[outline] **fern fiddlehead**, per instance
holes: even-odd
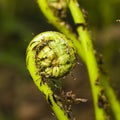
[[[51,106],[54,112],[59,120],[68,120],[68,116],[65,111],[64,112],[61,102],[56,99],[55,95],[44,79],[55,78],[57,79],[58,78],[63,76],[69,72],[73,67],[75,63],[75,51],[72,42],[68,39],[62,34],[57,32],[49,31],[47,32],[45,32],[41,33],[34,38],[30,43],[28,46],[26,53],[27,53],[26,57],[26,61],[27,67],[34,81],[34,82],[38,88],[44,95],[46,99]]]

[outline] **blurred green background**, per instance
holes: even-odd
[[[40,11],[36,0],[0,0],[0,120],[54,120],[56,119],[53,114],[49,106],[44,99],[44,98],[34,85],[26,68],[25,61],[26,48],[31,39],[36,35],[41,32],[51,30],[57,30],[49,24],[48,25],[48,21],[44,17]],[[106,69],[111,79],[110,82],[115,91],[120,101],[120,75],[119,77],[120,71],[120,21],[119,23],[120,17],[120,0],[80,0],[80,6],[86,10],[86,15],[87,22],[89,26],[90,34],[92,38],[94,46],[98,53],[102,54],[104,62],[105,69]],[[72,73],[75,78],[77,78],[75,82],[69,77],[66,81],[68,90],[72,90],[80,97],[89,99],[87,103],[82,103],[73,106],[73,114],[76,116],[77,120],[94,120],[94,113],[93,109],[91,93],[86,69],[80,60],[80,65],[75,68]],[[79,71],[76,75],[76,72],[79,68]]]

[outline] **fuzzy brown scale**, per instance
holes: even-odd
[[[50,8],[53,12],[55,16],[60,18],[63,19],[66,17],[67,2],[64,0],[54,0],[56,1],[47,0],[48,4]]]
[[[80,27],[82,27],[84,31],[87,27],[88,26],[84,23],[76,23],[75,26],[76,30],[77,29]]]
[[[74,91],[70,91],[66,92],[62,91],[60,96],[53,96],[55,97],[55,101],[58,102],[58,101],[62,102],[63,106],[63,107],[68,115],[69,119],[72,120],[76,120],[75,116],[74,118],[72,114],[71,116],[72,110],[73,109],[71,109],[73,104],[77,104],[81,102],[87,102],[87,99],[83,98],[77,98],[75,93],[72,92]]]
[[[105,95],[104,89],[101,89],[100,94],[98,96],[98,105],[99,107],[104,109],[106,112],[107,113],[111,112],[109,110],[109,104],[107,99]]]

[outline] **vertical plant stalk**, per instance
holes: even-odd
[[[99,74],[98,70],[99,72],[97,65],[96,60],[94,56],[94,51],[89,35],[86,27],[86,23],[84,19],[81,11],[80,10],[79,4],[78,4],[76,0],[69,0],[69,3],[68,1],[69,8],[73,17],[75,24],[78,25],[77,30],[80,37],[80,40],[85,52],[85,63],[87,67],[89,76],[90,77],[90,81],[93,97],[95,112],[96,120],[105,120],[105,116],[104,116],[105,114],[103,109],[99,108],[98,103],[98,96],[100,92],[100,87],[95,85],[96,80],[99,78]]]
[[[119,120],[120,116],[119,114],[120,110],[120,105],[117,99],[113,90],[110,86],[107,80],[108,79],[107,76],[104,75],[99,72],[101,72],[98,67],[94,53],[94,51],[92,43],[86,26],[86,23],[83,16],[82,12],[81,12],[79,4],[78,5],[77,0],[68,0],[68,2],[69,8],[73,17],[75,23],[78,27],[77,26],[77,31],[81,41],[81,43],[83,47],[85,55],[85,61],[88,71],[90,79],[91,89],[92,89],[93,99],[94,103],[95,111],[96,120],[106,120],[107,118],[106,114],[105,113],[104,108],[99,107],[99,100],[98,96],[100,95],[101,88],[102,90],[101,86],[99,86],[102,85],[104,89],[104,91],[108,99],[108,101],[110,104],[112,110],[116,119],[117,120]],[[98,80],[100,83],[100,84],[101,85],[96,85],[95,84]]]
[[[104,75],[100,75],[102,76],[101,83],[103,87],[104,85],[104,90],[107,96],[110,106],[114,116],[115,120],[119,120],[120,118],[120,113],[119,115],[120,111],[120,103],[117,98],[117,96],[116,96],[114,91],[112,87],[110,87],[110,85],[108,81],[105,79],[109,79]]]
[[[51,89],[51,87],[47,84],[51,79],[49,78],[53,78],[56,79],[56,83],[58,81],[57,79],[67,74],[73,67],[75,63],[75,51],[72,42],[68,39],[62,34],[57,32],[47,31],[49,32],[45,32],[38,35],[31,41],[27,49],[26,62],[27,67],[34,81],[34,82],[38,88],[43,94],[53,110],[58,119],[59,120],[69,120],[68,115],[64,109],[61,102],[58,100],[56,96]]]

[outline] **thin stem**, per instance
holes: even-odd
[[[102,75],[103,79],[102,78],[102,82],[101,82],[104,87],[105,92],[107,96],[111,109],[114,115],[115,120],[119,120],[120,118],[120,113],[119,115],[120,111],[120,103],[117,98],[113,89],[112,90],[112,86],[111,88],[110,85],[108,81],[109,80],[105,80],[107,79],[106,76]]]

